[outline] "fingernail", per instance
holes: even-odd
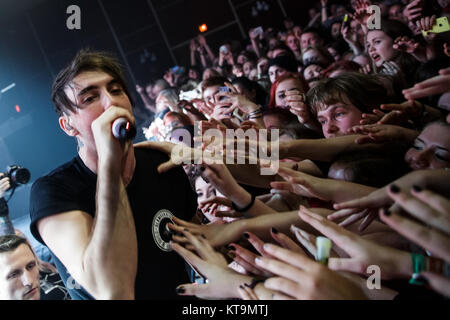
[[[236,250],[236,248],[232,245],[228,245],[225,247],[229,250]]]
[[[255,263],[260,264],[262,264],[262,262],[261,258],[255,258]]]
[[[423,189],[419,186],[417,185],[413,185],[412,188],[414,191],[415,192],[421,192]]]
[[[389,188],[392,193],[396,194],[400,192],[401,191],[399,187],[397,185],[393,184],[389,186]]]
[[[391,214],[391,212],[385,208],[384,209],[383,207],[382,212],[385,216],[390,216]]]
[[[246,232],[242,234],[244,235],[243,236],[247,239],[251,238],[250,237],[250,235]]]
[[[272,227],[271,229],[272,233],[277,234],[278,234],[278,230],[276,228]]]
[[[176,293],[179,294],[185,293],[185,288],[183,287],[177,287],[176,289]]]

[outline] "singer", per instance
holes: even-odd
[[[185,262],[169,247],[171,235],[166,226],[173,216],[190,220],[196,212],[196,198],[182,169],[173,170],[163,175],[157,174],[157,166],[168,159],[165,154],[152,150],[134,148],[130,136],[115,135],[114,123],[121,118],[129,130],[135,122],[132,112],[133,103],[124,79],[121,68],[116,59],[105,53],[85,51],[80,51],[67,67],[61,71],[54,82],[52,93],[55,109],[59,116],[59,125],[66,134],[76,139],[78,144],[78,156],[37,180],[32,186],[30,204],[31,230],[35,238],[50,249],[61,277],[73,299],[164,299],[177,298],[175,291],[177,285],[188,281]],[[173,201],[172,194],[177,195],[177,201]]]

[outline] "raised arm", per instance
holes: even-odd
[[[253,217],[267,214],[278,213],[258,199],[252,200],[252,195],[242,187],[238,185],[236,181],[232,176],[226,166],[222,164],[214,164],[208,165],[204,164],[204,174],[216,189],[218,190],[235,204],[239,209],[243,209],[247,208],[243,213],[245,217]]]
[[[156,108],[154,104],[147,95],[144,90],[141,86],[137,85],[136,88],[136,90],[143,101],[146,107],[152,111],[156,113]]]
[[[321,0],[321,19],[323,25],[328,19],[327,10],[327,0]]]
[[[215,56],[208,44],[207,45],[206,39],[203,35],[199,35],[198,37],[198,41],[200,45],[201,46],[205,49],[209,59],[210,59],[211,63],[212,65],[216,57]]]
[[[347,135],[326,139],[304,139],[280,142],[280,159],[295,157],[305,159],[321,161],[332,161],[336,155],[344,151],[355,151],[380,148],[382,146],[373,144],[361,145],[356,145],[355,140],[362,136],[356,135]]]

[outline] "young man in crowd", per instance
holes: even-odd
[[[26,239],[16,235],[4,235],[0,237],[0,300],[40,300],[40,287],[38,261],[31,247]]]

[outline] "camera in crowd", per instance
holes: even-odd
[[[10,165],[12,166],[7,166],[6,172],[3,173],[5,177],[9,177],[11,186],[10,189],[13,189],[20,185],[28,183],[30,179],[30,171],[27,169],[17,165]]]

